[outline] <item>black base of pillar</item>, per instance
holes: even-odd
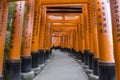
[[[50,55],[50,54],[49,50],[46,50],[46,60],[48,60]]]
[[[39,59],[37,58],[39,58],[38,54],[40,53],[37,52],[33,52],[31,53],[32,59],[32,68],[34,68],[38,67],[39,63]]]
[[[89,69],[91,69],[92,71],[93,67],[93,55],[94,57],[93,53],[89,52]]]
[[[82,60],[82,51],[79,51],[78,55],[79,53],[79,60]]]
[[[115,69],[115,64],[113,63],[109,63],[99,62],[99,80],[116,80]]]
[[[82,52],[81,56],[82,58],[82,62],[84,62],[84,54]]]
[[[69,54],[71,54],[71,49],[69,47]]]
[[[39,64],[43,64],[44,62],[44,51],[45,50],[41,49],[39,51],[38,57],[39,55]]]
[[[74,54],[74,49],[72,47],[72,54]]]
[[[0,80],[4,80],[2,75],[0,78]]]
[[[78,60],[78,55],[79,55],[77,51],[75,51],[76,60],[77,58]]]
[[[52,54],[52,52],[53,48],[50,49],[50,54]]]
[[[72,54],[72,49],[70,49],[70,54]]]
[[[73,55],[76,56],[76,50],[73,50]]]
[[[75,55],[78,60],[79,60],[79,55],[80,57],[79,52],[74,53],[77,55]]]
[[[44,51],[44,63],[46,60],[46,51]]]
[[[89,50],[84,50],[84,59],[85,65],[89,65]]]
[[[21,70],[21,60],[7,60],[5,64],[5,75],[4,73],[5,77],[4,76],[5,80],[21,80],[21,74],[20,76]]]
[[[98,75],[99,72],[98,63],[99,65],[98,61],[99,63],[99,58],[93,58],[93,73],[94,75]]]
[[[32,62],[32,57],[30,56],[22,56],[21,59],[21,72],[24,73],[30,72],[32,68],[32,64],[31,66]]]

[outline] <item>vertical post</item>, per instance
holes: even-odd
[[[89,49],[90,51],[89,44],[89,31],[88,18],[87,5],[85,4],[82,6],[83,10],[84,22],[86,22],[86,24],[84,24],[85,28],[84,26],[85,30],[84,28],[85,32],[84,32],[86,36],[85,37],[85,46],[84,55],[84,59],[85,65],[88,65],[89,61],[88,63],[89,59],[88,61],[89,57]]]
[[[8,56],[8,60],[6,61],[5,74],[5,80],[21,80],[21,75],[20,77],[21,69],[21,62],[20,57],[21,47],[22,33],[23,22],[24,12],[25,1],[19,1],[15,3],[15,8],[13,22],[11,34],[10,43],[10,47]]]
[[[45,26],[46,16],[45,18],[46,14],[46,9],[43,5],[41,8],[41,26],[40,37],[39,41],[40,40],[39,46],[39,50],[41,54],[41,64],[43,64],[45,59],[44,56],[45,58],[44,47],[44,36],[45,30]]]
[[[78,41],[78,25],[75,31],[76,37],[76,55],[78,52],[78,46],[79,48]]]
[[[39,24],[38,22],[39,30],[39,45],[38,46],[39,52],[38,57],[39,55],[39,65],[42,69],[44,61],[44,50],[40,48],[41,39],[41,35],[42,23],[43,22],[42,17],[42,7],[40,3],[39,10],[39,16],[38,14],[39,18],[38,16],[39,20]],[[40,0],[40,1],[41,1],[42,0]]]
[[[120,59],[120,53],[119,55],[120,49],[118,48],[120,48],[119,44],[120,46],[120,16],[119,18],[120,14],[120,11],[119,13],[120,7],[120,1],[118,0],[110,0],[111,11],[112,19],[112,24],[113,36],[114,50],[115,61],[116,67],[116,71],[117,75],[116,73],[117,79],[115,80],[120,80],[120,63],[119,65]]]
[[[47,23],[49,24],[45,26],[45,53],[46,57],[45,55],[47,61],[49,58],[49,44],[48,46],[49,40],[49,34],[48,36],[49,32],[49,25],[51,24]]]
[[[90,47],[89,56],[89,69],[92,69],[93,68],[92,65],[93,51],[93,27],[92,29],[93,25],[93,19],[92,6],[91,1],[89,0],[87,7],[88,9],[88,19],[89,33],[89,49]]]
[[[81,50],[80,55],[81,53],[81,58],[82,62],[84,62],[84,58],[83,54],[84,56],[85,44],[85,32],[84,34],[85,30],[84,26],[85,28],[84,23],[84,18],[82,13],[80,16],[80,23],[81,21],[79,28],[80,26],[80,39],[81,45],[80,43],[81,47]]]
[[[61,47],[63,50],[64,46],[64,35],[62,35],[61,38]]]
[[[97,19],[96,15],[96,11],[95,7],[96,9],[95,4],[95,0],[90,0],[92,1],[91,4],[93,7],[92,6],[93,10],[92,8],[94,18],[93,16],[93,19],[94,24],[93,27],[93,43],[94,51],[93,64],[93,74],[97,76],[98,76],[98,66],[99,56],[99,52],[98,39],[98,34],[97,25],[97,21],[96,17]]]
[[[73,35],[72,37],[73,33],[73,30],[70,30],[69,35],[70,33],[70,47],[69,52],[72,53],[73,43]]]
[[[43,7],[41,7],[41,22],[40,27],[41,25],[40,29],[39,40],[39,52],[40,62],[39,60],[40,63],[38,64],[42,65],[44,62],[44,51],[43,47],[44,37],[43,39],[44,35],[44,25],[43,27],[44,17],[43,19],[44,14]]]
[[[7,20],[8,16],[8,2],[5,0],[1,0],[0,3],[0,80],[3,80],[2,71],[3,71],[3,67],[4,53],[5,42],[6,34]]]
[[[68,50],[70,47],[70,31],[68,31]]]
[[[81,33],[82,35],[81,30],[81,23],[79,23],[78,26],[78,40],[79,50],[79,54],[78,52],[79,56],[78,56],[81,61],[83,61],[82,58],[83,57],[82,54],[83,56],[82,51],[82,44],[81,37],[82,37]],[[81,19],[81,16],[80,17]],[[80,19],[80,21],[81,21],[81,20]],[[83,51],[84,51],[84,50],[83,49]]]
[[[48,24],[47,28],[48,26],[47,35],[48,39],[47,40],[48,52],[48,60],[50,57],[50,50],[51,48],[49,44],[50,44],[50,23],[48,23]],[[60,37],[60,39],[61,39],[61,38]]]
[[[65,46],[66,50],[67,52],[68,50],[68,31],[66,31],[66,36],[65,37],[66,43],[65,41],[66,47]]]
[[[102,80],[116,80],[115,77],[115,67],[113,55],[113,49],[112,34],[111,25],[110,10],[109,1],[107,0],[96,0],[96,6],[97,10],[96,8],[97,12],[96,10],[97,15],[98,29],[99,46],[100,59],[99,64],[99,79]]]
[[[66,50],[68,46],[68,32],[66,32],[66,36],[65,40],[66,48],[65,46]]]
[[[78,43],[79,39],[78,41],[79,37],[79,33],[78,35],[79,31],[78,33],[79,28],[78,30],[78,24],[75,29],[75,53],[74,53],[77,59],[79,59],[78,55],[80,54],[78,54],[79,50],[79,45]]]
[[[72,30],[71,35],[72,33],[71,37],[72,35],[72,44],[71,53],[73,53],[74,45],[74,30]]]
[[[35,72],[31,71],[32,67],[31,63],[32,63],[31,49],[32,35],[33,24],[32,20],[34,19],[34,15],[31,14],[35,11],[33,11],[34,4],[34,0],[29,0],[27,1],[26,2],[27,11],[26,16],[26,21],[24,31],[24,36],[23,41],[22,52],[21,61],[22,59],[21,66],[21,71],[23,74],[22,75],[23,80],[24,79],[28,78],[26,79],[33,79],[34,75],[34,73]],[[26,77],[29,76],[31,77]]]
[[[32,40],[31,48],[32,62],[32,67],[36,75],[38,73],[39,67],[39,61],[38,63],[39,59],[39,55],[38,57],[39,53],[38,49],[39,43],[39,35],[40,25],[40,21],[39,23],[40,19],[39,17],[40,13],[40,8],[41,0],[35,0],[34,13],[34,20],[33,27]]]
[[[49,45],[50,49],[50,53],[52,54],[52,48],[53,50],[52,41],[52,28],[50,23],[50,30],[49,39],[50,37],[49,43],[50,41]]]
[[[49,53],[50,52],[49,54],[51,54],[51,48],[52,50],[51,41],[51,24],[49,22],[48,27],[48,39],[49,37],[48,42]]]
[[[73,44],[73,30],[71,30],[70,34],[71,32],[71,52],[72,54]]]
[[[75,41],[76,39],[75,30],[73,30],[73,42],[74,40],[73,47],[73,52],[76,52],[75,51],[76,45]],[[73,53],[73,54],[74,54],[75,53]]]
[[[44,53],[45,57],[44,55],[44,61],[48,60],[47,59],[47,48],[46,43],[47,45],[46,41],[47,43],[46,33],[47,35],[47,26],[45,22],[44,24],[43,24],[45,28],[44,33],[44,45],[43,43],[44,49]]]

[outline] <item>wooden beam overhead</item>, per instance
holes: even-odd
[[[66,32],[52,32],[52,36],[65,36],[66,34]]]
[[[80,21],[78,20],[47,20],[48,23],[80,23]]]
[[[42,4],[44,5],[53,4],[74,4],[87,3],[89,1],[87,0],[42,0]]]
[[[21,1],[29,1],[27,0],[6,0],[9,2]]]
[[[51,15],[55,16],[53,15],[62,15],[60,16],[65,15],[67,16],[68,15],[78,16],[82,13],[47,13],[47,16]]]
[[[77,27],[77,24],[51,24],[51,27],[63,27],[61,28],[66,27]]]
[[[52,27],[52,31],[55,32],[62,32],[66,31],[75,30],[78,28],[76,27]]]

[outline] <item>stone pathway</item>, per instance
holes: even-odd
[[[48,65],[40,74],[38,74],[34,80],[89,80],[88,77],[82,68],[79,63],[78,63],[71,57],[66,53],[61,52],[58,50],[54,51],[56,50],[51,51],[53,52],[53,56],[50,63]]]

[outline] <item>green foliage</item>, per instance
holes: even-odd
[[[7,59],[7,56],[9,47],[10,37],[11,33],[12,23],[14,11],[15,3],[14,2],[10,2],[9,5],[8,16],[8,20],[6,32],[6,36],[5,49],[5,59]]]
[[[5,51],[5,59],[7,59],[7,56],[9,48],[10,38],[12,26],[12,23],[14,16],[15,2],[10,2],[9,5],[8,18],[8,22],[6,32],[6,38]],[[26,23],[26,17],[27,7],[25,7],[25,11],[24,15],[25,13],[24,18],[23,31],[24,34],[25,21]],[[23,33],[23,37],[24,35]]]
[[[9,5],[9,7],[8,18],[8,22],[7,31],[11,31],[12,22],[14,15],[13,16],[14,12],[15,3],[13,2],[12,1]]]

